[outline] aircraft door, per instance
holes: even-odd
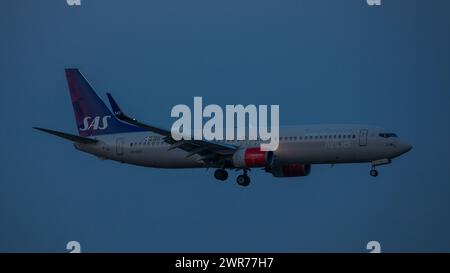
[[[361,129],[359,132],[359,145],[362,146],[367,146],[367,144],[368,130],[366,129]]]
[[[122,138],[117,138],[116,141],[116,153],[118,156],[122,156],[123,155],[124,143],[124,139]]]

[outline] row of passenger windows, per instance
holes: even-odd
[[[357,135],[353,134],[339,134],[337,135],[319,135],[299,136],[282,136],[280,137],[280,141],[287,141],[306,140],[312,140],[335,139],[355,139]],[[224,140],[218,142],[235,142],[230,140],[223,141]]]
[[[282,136],[280,137],[280,141],[287,141],[308,140],[313,140],[334,139],[355,139],[357,135],[353,134],[346,134],[348,135],[342,134],[338,134],[340,135],[317,135],[311,136],[313,135],[307,136]],[[163,141],[157,141],[155,142],[138,142],[130,143],[130,147],[137,146],[143,146],[152,145],[152,146],[165,144],[165,142]],[[221,140],[217,142],[223,142],[232,143],[236,141],[231,140]],[[247,141],[249,140],[243,142],[252,143],[258,143],[258,141]],[[243,141],[239,141],[237,142],[241,142]]]
[[[138,142],[130,143],[130,147],[137,146],[142,146],[146,145],[144,146],[150,145],[154,146],[157,145],[161,145],[166,144],[162,141],[159,141],[155,142]]]
[[[298,139],[299,140],[316,140],[321,139],[319,140],[326,139],[355,139],[356,137],[356,135],[352,134],[346,134],[348,135],[342,134],[338,134],[340,135],[321,135],[297,136],[290,136],[280,137],[280,141],[290,141],[294,140],[294,141]]]

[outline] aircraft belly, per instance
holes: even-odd
[[[173,150],[169,151],[164,147],[162,148],[156,148],[145,150],[144,149],[141,153],[137,153],[131,157],[132,159],[130,163],[140,165],[152,167],[167,168],[188,168],[203,167],[202,163],[197,161],[194,157],[187,158],[186,155],[187,153],[181,150]]]

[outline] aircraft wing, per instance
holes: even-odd
[[[108,99],[111,105],[113,112],[118,119],[155,133],[162,135],[165,142],[171,145],[168,150],[177,149],[181,149],[188,152],[187,158],[194,155],[200,155],[200,160],[201,160],[208,164],[218,163],[226,157],[233,154],[239,147],[237,146],[224,143],[220,143],[215,141],[197,140],[180,140],[178,141],[172,138],[171,131],[143,123],[126,115],[118,105],[110,93],[107,93]]]

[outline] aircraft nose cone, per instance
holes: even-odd
[[[407,143],[406,146],[406,152],[410,151],[412,149],[412,145]]]
[[[400,149],[402,154],[408,152],[412,149],[412,145],[406,142],[404,142],[400,145]]]

